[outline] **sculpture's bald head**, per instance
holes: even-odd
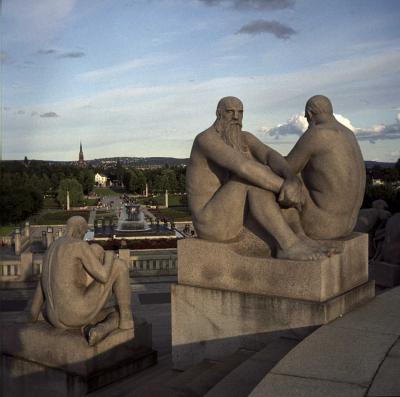
[[[308,100],[305,107],[305,116],[310,124],[313,117],[321,115],[333,116],[333,109],[331,101],[326,96],[320,95],[315,95]]]
[[[85,219],[81,216],[74,216],[70,218],[69,218],[66,225],[66,235],[70,237],[75,238],[82,239],[88,229],[88,225]]]
[[[234,108],[241,109],[243,112],[243,104],[239,98],[231,96],[228,96],[223,98],[218,102],[217,108],[217,112],[219,110],[225,110],[233,107]]]

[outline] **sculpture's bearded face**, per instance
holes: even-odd
[[[241,150],[241,134],[243,114],[243,106],[241,102],[235,98],[230,98],[221,103],[217,110],[218,120],[218,128],[221,135],[225,142],[236,149]]]

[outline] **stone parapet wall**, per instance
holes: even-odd
[[[120,250],[119,253],[120,258],[126,261],[129,267],[130,277],[138,276],[177,275],[177,249],[167,249],[165,250],[144,250],[142,251]],[[43,254],[33,254],[30,252],[23,252],[20,256],[16,256],[12,258],[0,260],[0,282],[15,281],[24,281],[35,280],[40,276],[43,262]]]
[[[177,275],[177,249],[155,250],[150,250],[136,251],[124,249],[125,250],[119,250],[119,257],[127,261],[131,277],[132,276],[145,276],[168,275]]]

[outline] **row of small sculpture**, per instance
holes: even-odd
[[[360,211],[355,231],[363,232],[369,234],[369,257],[374,262],[383,262],[398,265],[400,265],[400,213],[391,214],[388,210],[388,204],[382,199],[372,202],[372,208],[362,209]]]

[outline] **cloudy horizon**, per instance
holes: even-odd
[[[395,161],[400,157],[400,30],[398,26],[400,4],[392,0],[383,0],[378,4],[373,0],[326,1],[323,6],[316,0],[162,0],[155,2],[132,0],[84,2],[67,0],[33,2],[29,0],[3,0],[1,14],[1,151],[3,159],[76,160],[80,140],[83,145],[86,158],[115,157],[189,157],[192,139],[214,122],[216,104],[221,97],[232,95],[240,98],[244,104],[243,129],[251,132],[283,154],[287,154],[306,127],[304,106],[308,98],[316,94],[323,94],[331,98],[337,119],[354,131],[366,160]]]

